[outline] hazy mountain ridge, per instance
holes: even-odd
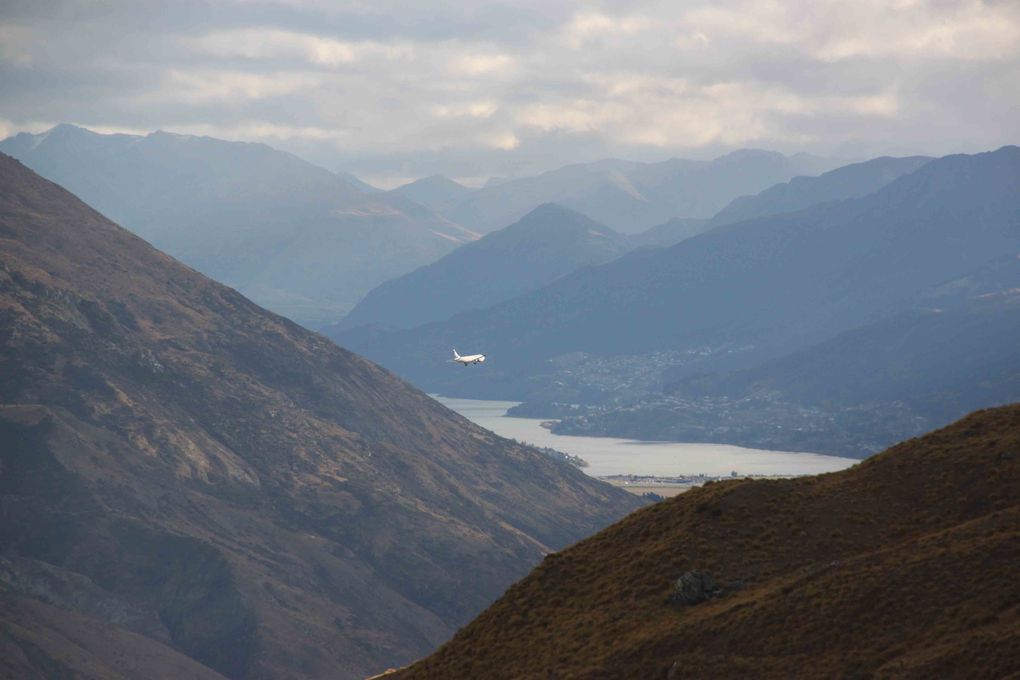
[[[746,368],[807,347],[901,309],[930,287],[983,266],[1003,253],[1020,250],[1020,148],[1006,147],[994,152],[938,158],[867,196],[813,206],[804,210],[718,227],[668,248],[636,251],[605,265],[580,270],[534,292],[484,310],[462,314],[446,321],[374,339],[371,346],[360,347],[375,359],[428,388],[467,396],[473,394],[506,398],[538,398],[535,377],[549,369],[546,360],[571,351],[610,356],[669,351],[692,353],[674,375]],[[470,376],[456,376],[430,360],[452,342],[482,348],[491,359],[484,386]]]
[[[19,134],[0,143],[0,150],[15,156],[41,174],[61,184],[105,214],[184,262],[237,288],[276,311],[307,323],[335,321],[373,286],[432,261],[478,235],[402,197],[363,192],[338,175],[268,146],[157,132],[145,136],[103,135],[65,124],[39,135]]]
[[[676,218],[708,218],[738,196],[754,193],[799,174],[812,173],[833,166],[830,162],[803,155],[787,157],[775,152],[743,149],[710,161],[677,159],[648,163],[611,159],[585,164],[574,164],[535,176],[504,181],[474,191],[445,213],[457,222],[486,233],[517,221],[539,203],[554,202],[577,211],[622,233],[634,234]]]
[[[901,444],[846,471],[807,478],[770,481],[735,480],[707,485],[640,511],[575,546],[551,556],[433,655],[395,675],[393,679],[486,677],[490,678],[603,677],[681,678],[900,677],[1011,677],[1020,671],[1020,588],[1013,572],[1020,557],[1020,405],[977,412],[947,428]],[[678,577],[693,572],[709,575],[720,590],[693,604],[670,603]]]
[[[539,288],[583,266],[605,263],[624,253],[632,247],[628,239],[608,228],[573,211],[554,204],[545,204],[535,209],[519,221],[456,250],[433,263],[381,285],[369,293],[342,322],[347,329],[371,323],[393,328],[408,328],[446,319],[460,312],[484,308]],[[342,344],[344,335],[335,335]]]
[[[945,313],[910,312],[850,332],[760,368],[727,375],[694,376],[657,394],[646,395],[630,403],[560,411],[561,419],[551,429],[558,434],[733,444],[766,450],[807,451],[856,458],[866,458],[897,440],[917,435],[950,421],[969,408],[1001,405],[1020,399],[1020,333],[1016,319],[1020,303],[1015,300]],[[547,418],[557,414],[550,407],[532,403],[515,412]]]
[[[792,354],[743,371],[695,375],[675,380],[665,371],[663,390],[618,407],[591,407],[579,413],[566,411],[552,430],[562,433],[683,441],[724,442],[771,450],[802,450],[854,457],[868,456],[906,437],[914,436],[951,421],[975,409],[1020,401],[1020,258],[1013,254],[997,259],[986,266],[928,290],[906,308]],[[519,411],[549,417],[539,403],[522,406]]]
[[[914,171],[933,159],[925,156],[899,158],[882,157],[837,168],[816,176],[799,176],[754,195],[737,198],[713,216],[709,222],[709,226],[717,226],[766,216],[798,211],[822,203],[860,197],[874,192],[900,177]]]
[[[29,669],[68,667],[85,675],[166,675],[165,664],[188,667],[181,653],[229,677],[356,677],[429,651],[551,547],[566,545],[637,504],[636,500],[540,453],[480,430],[378,367],[271,313],[170,259],[8,157],[0,157],[0,328],[0,435],[2,439],[0,553],[43,568],[48,578],[91,579],[93,601],[124,604],[159,622],[153,644],[134,645],[116,617],[93,624],[95,611],[66,616],[58,627],[51,606],[10,599],[5,606],[5,646]],[[5,580],[7,589],[43,576]],[[82,653],[70,659],[65,652],[74,643]]]
[[[390,193],[398,194],[440,213],[448,209],[472,193],[472,189],[464,186],[442,175],[432,175],[393,189]]]
[[[631,235],[630,239],[633,247],[668,247],[708,230],[712,226],[709,220],[694,218],[681,218],[677,217],[659,225],[654,226],[642,232]]]
[[[350,184],[363,193],[382,193],[383,190],[364,181],[352,173],[346,171],[340,170],[334,173],[344,181]]]

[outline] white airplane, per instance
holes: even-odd
[[[453,351],[453,361],[459,363],[460,363],[466,367],[472,364],[476,364],[484,362],[486,358],[484,354],[480,354],[464,356],[459,355],[455,349]]]

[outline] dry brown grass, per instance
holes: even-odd
[[[846,471],[810,478],[770,481],[737,480],[712,484],[637,512],[595,536],[549,558],[437,652],[400,674],[399,678],[664,678],[675,662],[675,678],[775,677],[876,678],[1003,678],[1020,672],[1020,405],[980,411],[943,430],[901,444]],[[740,578],[745,589],[697,606],[678,608],[665,603],[673,580],[690,569],[707,570],[721,583]]]

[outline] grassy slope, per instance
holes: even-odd
[[[944,677],[1016,677],[1020,672],[1020,485],[1020,404],[975,413],[944,429],[904,442],[846,471],[814,477],[777,481],[734,481],[709,485],[634,513],[608,529],[546,560],[435,654],[402,673],[399,678],[507,678]],[[746,582],[743,590],[699,605],[679,609],[666,603],[672,583],[685,570],[706,570],[722,583],[738,579]]]

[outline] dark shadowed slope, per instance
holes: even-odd
[[[821,159],[803,156],[787,157],[772,151],[741,150],[710,161],[672,159],[657,163],[643,163],[610,159],[592,163],[571,165],[536,176],[506,181],[474,191],[445,214],[459,223],[484,232],[500,228],[517,220],[541,203],[554,202],[577,211],[622,233],[634,234],[677,217],[708,218],[738,196],[757,192],[799,174],[812,174],[828,167]]]
[[[363,348],[367,355],[418,384],[458,394],[462,380],[432,358],[443,356],[452,342],[484,349],[489,357],[487,382],[501,385],[503,399],[521,394],[525,377],[542,369],[544,360],[573,350],[603,355],[638,355],[662,350],[706,352],[705,359],[687,365],[688,372],[744,368],[806,347],[900,309],[932,286],[968,273],[1007,253],[1020,252],[1020,147],[1005,147],[995,152],[941,158],[865,197],[816,206],[803,211],[722,226],[668,248],[635,251],[605,265],[582,269],[538,290],[483,310],[461,314],[448,320],[391,335]]]
[[[268,146],[159,132],[145,136],[97,134],[68,124],[37,135],[21,134],[0,142],[0,150],[17,158],[43,176],[62,185],[117,222],[201,272],[232,285],[261,304],[304,323],[334,322],[372,287],[432,261],[477,236],[403,197],[363,192],[336,174]]]
[[[899,177],[913,172],[931,160],[930,157],[917,156],[901,158],[883,157],[838,168],[814,177],[796,177],[752,196],[744,196],[736,199],[711,218],[710,227],[766,216],[798,211],[821,203],[865,196],[887,185]]]
[[[945,429],[903,443],[845,472],[781,481],[738,480],[708,485],[638,512],[586,541],[548,558],[438,652],[393,679],[428,678],[669,678],[1013,678],[1020,674],[1020,488],[1020,405],[976,413]],[[689,570],[707,573],[723,588],[719,596],[697,604],[669,604],[673,583]]]
[[[369,293],[344,320],[344,326],[349,328],[370,323],[406,328],[444,319],[464,311],[483,308],[534,290],[584,266],[605,263],[625,253],[629,248],[628,240],[614,231],[571,210],[552,204],[541,205],[516,223],[456,250],[436,262],[380,286]]]
[[[51,677],[63,665],[98,678],[93,664],[140,663],[134,677],[164,676],[173,649],[229,677],[355,677],[428,652],[552,548],[566,546],[635,506],[636,500],[541,454],[479,429],[375,365],[267,311],[168,257],[6,156],[0,156],[0,537],[5,665],[28,665]],[[130,658],[112,660],[104,635]],[[60,618],[46,607],[73,608],[78,614]],[[146,635],[153,644],[134,645],[131,634]]]

